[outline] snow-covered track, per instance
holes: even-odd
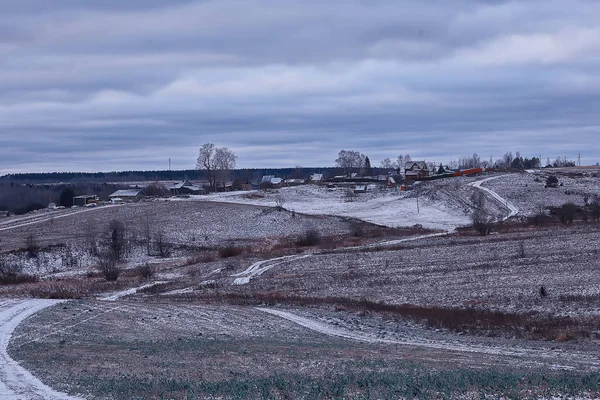
[[[60,400],[80,399],[56,391],[47,386],[21,366],[8,355],[7,348],[13,332],[19,324],[28,317],[43,309],[61,302],[56,300],[38,299],[29,299],[27,300],[4,300],[0,302],[0,398],[8,400]]]
[[[287,262],[299,260],[305,258],[310,257],[310,255],[304,255],[300,256],[294,255],[289,256],[284,256],[266,260],[262,260],[255,263],[250,266],[245,270],[239,273],[233,274],[231,276],[236,278],[232,284],[239,285],[248,284],[252,278],[260,275],[276,266],[280,265]]]
[[[483,183],[504,177],[508,175],[500,175],[491,177],[478,181],[468,184],[487,193],[496,200],[503,206],[507,208],[508,214],[502,218],[502,221],[506,220],[518,214],[519,210],[518,208],[497,193],[490,189],[482,186]]]
[[[273,315],[289,321],[308,329],[326,335],[364,343],[396,345],[458,352],[483,354],[509,357],[520,360],[526,364],[537,365],[541,359],[553,369],[562,370],[575,370],[579,364],[595,368],[600,368],[600,362],[592,355],[574,352],[570,355],[561,350],[537,348],[519,347],[513,345],[493,344],[477,344],[450,338],[441,340],[424,338],[417,335],[391,335],[387,337],[380,337],[373,334],[368,334],[361,330],[331,324],[314,318],[310,318],[287,311],[276,309],[257,307],[256,309],[265,313]]]

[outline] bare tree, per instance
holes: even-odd
[[[199,152],[199,156],[197,160],[196,169],[206,171],[211,188],[216,189],[216,184],[215,171],[217,167],[215,159],[215,148],[214,144],[210,143],[206,143],[200,148]]]
[[[199,149],[199,156],[197,160],[196,169],[208,171],[207,172],[209,183],[212,189],[216,190],[217,175],[224,180],[227,178],[228,173],[231,169],[235,168],[237,157],[232,151],[225,147],[220,148],[216,148],[214,144],[210,143],[206,143]]]
[[[172,244],[166,241],[164,233],[160,232],[158,232],[155,237],[155,243],[157,252],[159,257],[164,258],[168,257],[171,255],[172,249]]]
[[[237,157],[234,152],[225,147],[221,147],[216,149],[215,154],[215,164],[217,168],[217,174],[225,187],[226,180],[229,176],[229,171],[235,168],[236,164]]]
[[[396,167],[390,158],[385,158],[382,162],[381,160],[380,166],[381,168],[389,170],[393,169],[397,168]]]
[[[396,162],[397,168],[402,169],[403,169],[406,163],[407,162],[412,160],[410,155],[408,154],[403,155],[399,155],[397,158]]]
[[[365,165],[366,160],[366,156],[360,152],[351,150],[347,151],[346,150],[342,150],[338,153],[338,157],[335,161],[336,166],[344,169],[345,174],[346,173],[350,172],[354,169],[362,169]]]

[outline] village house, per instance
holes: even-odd
[[[269,189],[276,188],[281,188],[283,185],[283,179],[281,178],[276,177],[273,175],[266,175],[262,177],[261,184],[260,183],[261,188]]]
[[[125,189],[123,190],[118,190],[110,195],[109,197],[112,201],[116,202],[121,201],[138,201],[145,197],[145,193],[140,189]]]
[[[179,182],[169,186],[168,188],[169,192],[173,195],[198,195],[207,194],[204,188],[193,184],[187,180]]]
[[[426,161],[407,161],[404,168],[405,170],[405,180],[417,180],[429,176],[429,170]]]

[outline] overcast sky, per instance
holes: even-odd
[[[207,142],[231,148],[238,156],[238,167],[331,166],[340,149],[362,151],[377,166],[382,159],[408,153],[414,158],[443,162],[476,152],[484,159],[501,157],[508,149],[529,156],[582,158],[584,164],[600,162],[600,2],[596,0],[524,0],[515,1],[479,0],[373,0],[347,1],[224,0],[210,1],[149,0],[0,0],[0,173],[42,171],[95,171],[167,169],[170,157],[174,169],[194,168],[199,146]]]

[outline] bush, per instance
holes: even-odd
[[[225,258],[234,257],[239,255],[243,253],[243,248],[234,246],[235,245],[229,245],[229,246],[222,248],[219,249],[218,254],[220,258]]]
[[[135,271],[138,276],[144,279],[151,279],[155,274],[155,268],[152,264],[147,263],[138,267],[137,267]]]
[[[356,237],[363,237],[365,232],[362,224],[358,222],[353,222],[352,224],[351,222],[350,228],[352,235]]]
[[[543,226],[547,224],[550,220],[550,218],[547,214],[543,212],[539,212],[531,218],[532,223],[536,226]]]
[[[99,262],[98,267],[99,272],[103,275],[106,281],[117,281],[119,276],[121,272],[121,268],[118,264],[118,260],[111,251],[106,251],[98,255]]]
[[[578,210],[578,208],[575,204],[571,203],[565,203],[558,211],[560,219],[560,220],[563,224],[572,223],[576,214]]]
[[[553,175],[550,175],[546,180],[546,187],[551,187],[555,188],[559,186],[558,185],[559,182],[557,177]]]
[[[300,237],[295,241],[295,245],[301,247],[305,247],[314,246],[318,245],[321,241],[321,236],[317,229],[309,229],[304,235]]]
[[[28,235],[26,239],[26,243],[25,247],[29,258],[34,258],[38,256],[39,251],[39,247],[37,243],[37,241],[34,235]]]
[[[38,282],[38,278],[34,275],[26,274],[21,273],[21,267],[16,264],[9,264],[0,260],[0,285],[7,285]]]

